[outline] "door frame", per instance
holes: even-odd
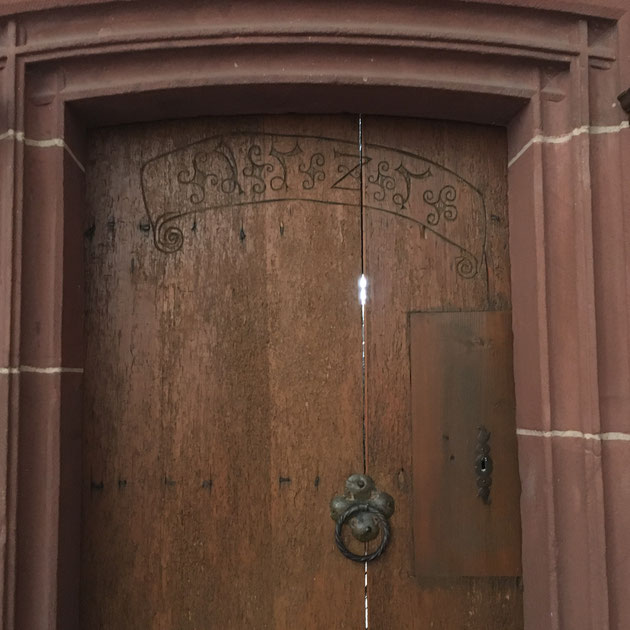
[[[11,15],[11,9],[0,8],[0,83],[4,120],[0,120],[0,178],[0,346],[3,371],[0,377],[0,515],[4,515],[3,629],[78,629],[83,278],[84,140],[88,127],[186,116],[284,112],[406,115],[506,126],[508,138],[508,180],[517,425],[520,460],[525,622],[528,629],[606,627],[615,593],[608,593],[604,485],[600,440],[544,440],[567,431],[596,436],[607,430],[600,415],[598,359],[600,312],[615,298],[598,285],[601,264],[624,265],[601,248],[592,208],[612,208],[612,222],[618,221],[622,172],[605,170],[610,161],[622,162],[623,112],[610,106],[619,90],[620,48],[616,23],[624,10],[583,3],[565,12],[464,2],[414,8],[413,3],[348,2],[332,11],[326,2],[301,3],[277,2],[272,8],[244,0],[229,7],[196,5],[194,22],[186,0],[176,6],[142,2],[98,4]],[[581,493],[569,492],[574,479],[579,479]]]

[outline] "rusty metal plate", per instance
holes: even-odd
[[[520,484],[518,472],[512,356],[511,312],[445,312],[441,313],[411,313],[410,318],[411,394],[413,451],[413,516],[415,567],[416,575],[421,577],[456,576],[517,576],[521,574]]]

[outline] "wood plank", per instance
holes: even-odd
[[[374,628],[437,629],[465,628],[472,630],[492,628],[515,630],[523,627],[520,578],[443,578],[424,581],[415,576],[413,533],[413,474],[409,342],[409,313],[416,311],[509,310],[510,306],[506,180],[506,137],[502,129],[440,122],[368,117],[363,120],[364,157],[369,159],[363,170],[365,218],[365,270],[369,282],[366,309],[366,387],[368,470],[379,487],[391,493],[396,501],[396,512],[392,519],[392,541],[384,556],[368,567],[369,625]],[[461,268],[460,260],[473,262]]]
[[[359,192],[340,191],[337,205],[281,200],[269,183],[273,176],[279,185],[300,186],[324,135],[355,141],[357,124],[351,117],[311,118],[283,117],[172,122],[101,130],[91,134],[87,173],[89,218],[86,228],[87,306],[86,392],[83,443],[82,628],[153,629],[360,627],[363,622],[363,570],[342,558],[335,548],[328,504],[348,474],[362,467],[361,313],[356,298],[356,280],[360,272]],[[155,218],[191,208],[201,195],[214,194],[212,209],[184,214],[157,233]],[[248,204],[236,204],[229,169],[236,168]],[[271,149],[289,154],[298,141],[302,153],[285,158],[286,173]],[[246,134],[219,144],[202,144],[236,129]],[[271,165],[246,176],[243,169],[266,163]],[[276,141],[263,133],[288,135]]]
[[[415,575],[421,577],[497,576],[521,576],[520,483],[517,465],[511,323],[510,312],[480,312],[410,313],[411,412],[413,447],[413,522]],[[479,496],[477,458],[484,458],[489,475],[481,478],[490,480],[487,497]]]

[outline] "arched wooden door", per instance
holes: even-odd
[[[504,136],[501,130],[423,121],[346,117],[263,117],[167,122],[99,130],[91,133],[87,172],[89,217],[86,227],[87,313],[83,441],[82,628],[123,630],[359,628],[370,628],[521,628],[520,535],[512,389]],[[397,500],[390,546],[368,569],[345,558],[336,550],[328,504],[350,473],[366,471]],[[489,502],[478,495],[478,425],[487,428],[494,469]],[[368,281],[366,304],[359,303],[357,283],[363,273]]]

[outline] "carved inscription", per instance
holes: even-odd
[[[205,139],[156,157],[144,164],[142,170],[143,195],[155,245],[162,252],[175,253],[184,246],[183,218],[215,209],[296,200],[358,207],[362,182],[364,208],[394,215],[419,225],[425,234],[441,239],[453,249],[454,268],[461,278],[474,278],[485,264],[486,213],[483,197],[475,187],[456,173],[422,156],[388,147],[365,144],[361,153],[354,143],[331,138],[275,134],[256,134],[234,133]],[[165,196],[155,184],[160,181],[176,182],[173,194]]]

